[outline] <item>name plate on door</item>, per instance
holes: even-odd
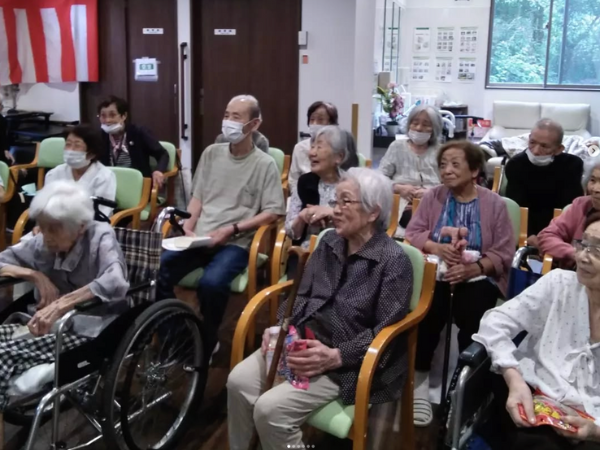
[[[134,60],[135,68],[135,73],[134,77],[136,81],[154,82],[158,81],[158,67],[159,61],[155,58],[142,57],[144,58],[138,58]]]

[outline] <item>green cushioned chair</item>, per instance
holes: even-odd
[[[289,171],[291,164],[291,160],[290,156],[285,154],[281,149],[270,147],[268,153],[272,156],[276,163],[281,177],[282,186],[284,190],[284,197],[287,198],[289,191],[289,186],[288,181]]]
[[[355,405],[345,405],[338,399],[314,411],[309,417],[307,424],[340,438],[350,438],[354,440],[354,450],[366,450],[369,402],[371,378],[382,354],[395,337],[402,333],[407,333],[409,367],[406,383],[401,396],[401,435],[408,448],[414,448],[413,402],[414,362],[416,351],[417,326],[427,313],[431,303],[435,282],[435,265],[426,262],[422,253],[415,248],[405,244],[398,243],[410,259],[413,267],[413,277],[414,281],[411,299],[410,311],[403,320],[382,330],[375,338],[362,363],[356,392]],[[255,319],[261,307],[272,302],[273,298],[278,298],[290,291],[293,281],[287,281],[270,287],[257,294],[247,306],[238,322],[234,337],[232,353],[231,368],[243,360],[246,340],[249,330],[253,329]],[[311,250],[316,247],[324,235],[332,230],[326,230],[311,239]]]
[[[515,240],[518,248],[522,247],[526,244],[527,236],[528,212],[528,208],[521,208],[516,202],[509,198],[503,197],[504,200],[507,207],[515,236]]]
[[[37,144],[35,158],[31,163],[22,165],[13,166],[13,171],[34,169],[38,169],[37,183],[34,185],[27,185],[22,188],[24,191],[33,195],[43,187],[45,178],[46,171],[64,163],[63,155],[65,144],[65,139],[60,137],[51,137],[44,140]]]
[[[10,175],[10,170],[7,164],[0,161],[0,177],[4,190],[4,196],[0,200],[0,252],[6,248],[6,205],[12,198],[15,190],[15,186]]]
[[[358,153],[359,167],[372,167],[372,160],[368,159],[363,155],[360,153]]]
[[[166,172],[164,173],[165,181],[167,188],[167,197],[160,197],[157,187],[152,189],[150,202],[144,209],[141,214],[141,220],[145,221],[149,220],[154,221],[158,213],[158,208],[161,206],[174,204],[174,185],[175,179],[179,171],[176,163],[179,150],[177,150],[174,144],[164,141],[160,141],[160,144],[167,150],[169,157],[169,161]],[[157,162],[154,157],[150,157],[150,166],[153,172],[157,166]]]
[[[151,180],[143,177],[142,173],[135,169],[120,167],[108,167],[116,175],[117,188],[116,192],[117,212],[111,218],[111,224],[114,226],[123,219],[128,217],[132,217],[132,226],[135,230],[140,228],[141,214],[148,203],[151,186]]]

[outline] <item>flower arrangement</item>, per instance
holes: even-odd
[[[388,125],[398,125],[398,119],[404,107],[404,100],[397,90],[397,84],[393,82],[388,84],[387,89],[383,89],[378,85],[377,90],[378,94],[374,96],[379,99],[382,106],[383,111],[389,115]]]

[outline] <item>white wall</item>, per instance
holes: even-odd
[[[50,120],[65,121],[76,121],[80,120],[79,84],[72,81],[72,83],[57,83],[21,84],[19,93],[17,99],[17,108],[23,110],[33,110],[54,112]],[[3,103],[8,107],[12,107],[12,101],[5,99]]]
[[[187,52],[188,58],[185,65],[185,87],[186,99],[180,98],[180,102],[183,100],[185,104],[185,120],[188,125],[187,133],[188,140],[180,139],[179,147],[182,151],[182,165],[187,168],[191,168],[192,160],[192,140],[191,103],[191,79],[192,53],[191,30],[190,7],[190,0],[177,0],[178,16],[178,43],[188,42]],[[184,120],[181,116],[179,121]]]
[[[589,129],[594,136],[600,135],[600,92],[586,91],[517,90],[513,89],[485,89],[485,83],[489,26],[490,0],[472,0],[458,5],[446,0],[407,0],[407,7],[402,16],[401,27],[401,67],[410,67],[412,54],[413,32],[415,27],[431,27],[432,43],[437,26],[479,26],[478,40],[476,80],[474,84],[461,84],[456,81],[449,83],[440,83],[432,82],[411,84],[410,89],[434,89],[443,91],[449,99],[468,104],[470,113],[492,119],[493,102],[497,100],[506,100],[565,103],[589,103],[593,107]],[[459,54],[455,49],[454,57],[455,65]],[[435,52],[429,55],[434,60]],[[455,66],[453,71],[458,72]]]

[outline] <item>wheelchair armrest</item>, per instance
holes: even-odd
[[[0,287],[5,287],[14,285],[26,282],[25,280],[16,278],[8,277],[0,277]]]
[[[488,357],[487,351],[483,345],[474,341],[470,346],[461,353],[459,357],[459,361],[470,367],[477,367],[485,362]]]
[[[103,303],[102,299],[98,298],[99,297],[94,297],[94,298],[78,304],[74,307],[77,312],[82,312],[89,311],[89,310],[102,304]]]

